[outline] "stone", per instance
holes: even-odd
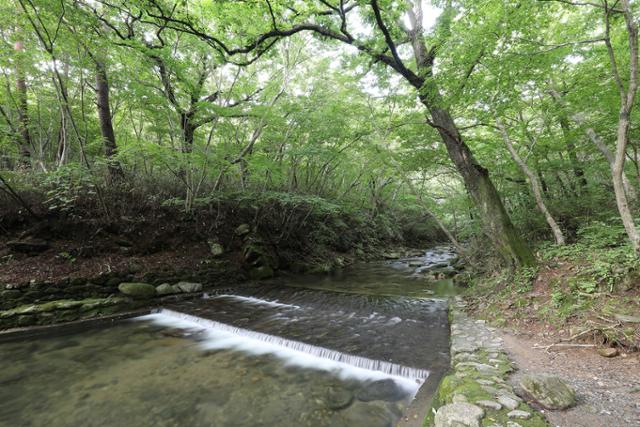
[[[387,259],[398,259],[401,257],[400,253],[396,252],[386,252],[388,253],[384,253],[382,256]]]
[[[151,285],[146,283],[132,282],[124,282],[119,284],[118,288],[120,292],[128,296],[141,299],[147,298],[151,298],[156,296],[156,291],[155,287]]]
[[[387,407],[376,405],[371,403],[355,402],[352,405],[340,412],[342,421],[341,425],[354,426],[379,427],[390,427],[392,424],[388,421],[394,417],[394,416]],[[246,423],[245,425],[252,425],[252,423]]]
[[[491,409],[498,411],[498,410],[502,409],[502,405],[499,403],[494,401],[488,400],[481,400],[474,402],[478,405],[486,408]]]
[[[418,260],[411,260],[413,261],[409,261],[408,264],[409,267],[421,267],[423,264],[423,262]]]
[[[32,238],[25,238],[27,239],[14,240],[8,241],[6,244],[12,251],[21,253],[30,254],[35,254],[40,253],[46,251],[49,247],[49,243],[42,239]]]
[[[522,427],[522,425],[516,422],[510,421],[508,421],[506,425],[506,427]]]
[[[198,283],[186,282],[182,281],[184,282],[179,282],[173,286],[181,291],[179,292],[186,293],[192,293],[201,292],[203,288],[202,284]]]
[[[520,410],[514,410],[507,413],[508,418],[528,419],[531,417],[531,413],[526,411]]]
[[[208,242],[210,250],[212,256],[216,257],[221,256],[224,252],[224,247],[219,243],[213,240],[208,241]]]
[[[243,224],[241,224],[235,229],[234,234],[241,237],[248,234],[251,230],[250,225],[245,223]]]
[[[475,369],[482,374],[489,375],[493,375],[497,374],[496,368],[490,365],[474,362],[461,362],[454,366],[458,369],[466,367],[470,367]]]
[[[333,410],[340,410],[348,407],[354,401],[354,397],[353,393],[349,390],[342,387],[331,386],[327,388],[326,397],[327,406]]]
[[[252,280],[262,280],[270,278],[274,276],[275,274],[272,268],[268,266],[261,266],[253,268],[249,271],[249,275]]]
[[[619,353],[618,349],[614,348],[599,348],[598,350],[597,348],[598,355],[599,354],[604,357],[609,358],[617,356]]]
[[[548,409],[565,409],[575,404],[575,393],[574,389],[567,385],[564,381],[557,377],[548,375],[525,375],[520,381],[520,385],[527,395],[544,407]]]
[[[515,399],[509,396],[503,395],[501,395],[497,397],[498,402],[503,406],[509,409],[509,410],[513,410],[517,408],[519,404],[519,402]]]
[[[179,292],[179,289],[177,289],[173,286],[167,283],[163,283],[156,287],[156,291],[158,295],[168,295],[173,294]]]
[[[434,418],[435,427],[480,427],[480,421],[484,414],[484,410],[481,408],[475,405],[467,403],[453,403],[440,407],[437,411]]]
[[[358,400],[365,402],[377,400],[389,401],[391,402],[400,400],[404,398],[406,394],[404,390],[396,384],[396,382],[391,379],[384,379],[371,382],[359,391],[357,395]]]
[[[460,402],[464,403],[468,402],[468,400],[466,396],[462,394],[458,393],[455,393],[453,396],[452,401],[454,403],[460,403]]]

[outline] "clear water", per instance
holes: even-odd
[[[268,354],[253,354],[225,349],[205,350],[195,337],[185,336],[183,331],[154,325],[149,321],[135,321],[105,329],[88,331],[74,335],[43,338],[36,341],[3,343],[0,348],[0,425],[9,427],[28,426],[270,426],[389,426],[398,418],[414,392],[402,380],[396,379],[398,387],[387,394],[386,400],[361,401],[357,395],[366,395],[367,388],[386,376],[364,372],[351,372],[348,368],[332,367],[313,369],[283,362],[281,358]],[[345,410],[338,410],[352,399],[352,403]]]
[[[167,305],[167,309],[188,315],[183,319],[157,314],[120,323],[110,328],[0,343],[0,426],[218,426],[336,426],[363,427],[394,426],[420,385],[410,374],[420,372],[438,376],[448,368],[448,330],[445,301],[436,297],[454,291],[447,285],[426,281],[420,275],[430,260],[446,257],[445,250],[426,253],[422,266],[409,266],[407,260],[357,266],[337,276],[289,278],[271,284],[218,290],[206,298]],[[384,366],[404,366],[403,378],[388,370]],[[234,328],[258,333],[258,338],[229,332]],[[225,331],[207,326],[219,322],[227,325]],[[187,319],[202,319],[197,324]]]

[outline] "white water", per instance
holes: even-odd
[[[301,308],[299,306],[295,305],[280,303],[276,301],[272,301],[250,297],[240,296],[238,295],[222,294],[211,296],[207,294],[203,294],[203,299],[211,299],[226,298],[249,303],[249,304],[260,305],[271,307],[290,308],[297,309]]]
[[[356,378],[362,380],[373,380],[391,378],[413,396],[417,391],[419,387],[429,375],[429,371],[407,367],[391,363],[352,355],[275,336],[235,327],[222,323],[166,309],[161,309],[155,313],[136,318],[142,320],[149,320],[161,325],[189,330],[197,330],[205,332],[207,338],[199,343],[206,349],[234,349],[252,354],[272,354],[284,360],[287,364],[333,372],[342,378]]]

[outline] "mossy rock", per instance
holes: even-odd
[[[520,385],[528,396],[547,409],[565,409],[575,405],[575,391],[561,379],[557,377],[548,375],[526,375],[520,381]]]
[[[141,299],[146,299],[155,297],[157,295],[156,290],[154,286],[146,283],[132,282],[122,282],[118,287],[119,291],[124,294],[131,297]]]

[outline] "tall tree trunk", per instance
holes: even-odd
[[[195,134],[196,127],[192,122],[192,114],[188,113],[180,113],[180,123],[182,134],[183,143],[182,150],[183,153],[191,153],[193,150],[193,146]]]
[[[487,170],[478,163],[468,147],[464,142],[455,123],[447,110],[435,107],[423,99],[430,112],[433,124],[438,131],[447,149],[449,156],[463,179],[465,186],[475,205],[479,210],[485,233],[493,243],[503,257],[515,266],[522,266],[535,265],[536,261],[533,253],[513,225]]]
[[[565,238],[559,226],[545,205],[542,195],[541,186],[536,176],[518,154],[514,147],[503,123],[498,119],[497,125],[507,148],[511,156],[516,163],[527,177],[531,186],[537,206],[544,216],[546,221],[553,233],[557,245],[565,245]]]
[[[618,130],[616,156],[615,160],[611,168],[615,195],[618,209],[624,226],[636,255],[640,255],[640,238],[631,213],[623,180],[624,174],[624,170],[625,154],[624,149],[627,143],[630,124],[630,108],[621,108]]]
[[[629,205],[623,183],[625,159],[632,113],[638,88],[638,56],[639,52],[638,39],[638,28],[636,19],[633,15],[629,0],[620,0],[620,6],[625,22],[628,40],[629,58],[629,77],[626,89],[618,68],[614,50],[610,38],[610,10],[605,9],[605,42],[610,60],[612,74],[618,88],[620,96],[620,104],[615,155],[613,163],[611,167],[612,177],[617,206],[625,229],[636,256],[640,256],[640,235],[637,230]]]
[[[103,139],[105,154],[107,159],[109,175],[112,180],[123,178],[123,173],[122,168],[115,158],[117,151],[117,147],[115,135],[112,122],[109,98],[109,86],[107,73],[105,63],[99,60],[95,60],[96,70],[96,94],[98,114],[100,125],[101,134]]]
[[[550,93],[551,97],[560,108],[560,114],[558,118],[567,150],[571,163],[574,175],[580,185],[584,189],[587,185],[587,181],[583,170],[578,159],[576,152],[576,148],[571,138],[570,131],[570,127],[566,112],[563,107],[564,105],[560,93],[555,90],[551,90]]]
[[[14,45],[14,49],[16,53],[16,80],[18,112],[19,120],[18,124],[20,137],[19,148],[21,159],[20,164],[22,168],[30,168],[31,148],[32,142],[29,130],[29,122],[26,79],[23,65],[22,64],[23,60],[24,48],[22,41],[17,41]]]
[[[388,31],[377,9],[377,2],[373,1],[371,5],[375,8],[377,24],[383,33],[395,60],[396,67],[418,91],[420,100],[427,108],[431,117],[431,124],[439,133],[450,158],[461,175],[468,193],[479,211],[485,233],[505,260],[515,267],[535,265],[536,261],[533,253],[514,227],[487,170],[478,163],[463,139],[449,111],[441,106],[446,105],[442,100],[441,92],[433,76],[433,68],[437,49],[426,50],[424,35],[422,1],[409,2],[408,16],[412,29],[406,28],[405,31],[410,40],[419,76],[413,74],[403,65]]]

